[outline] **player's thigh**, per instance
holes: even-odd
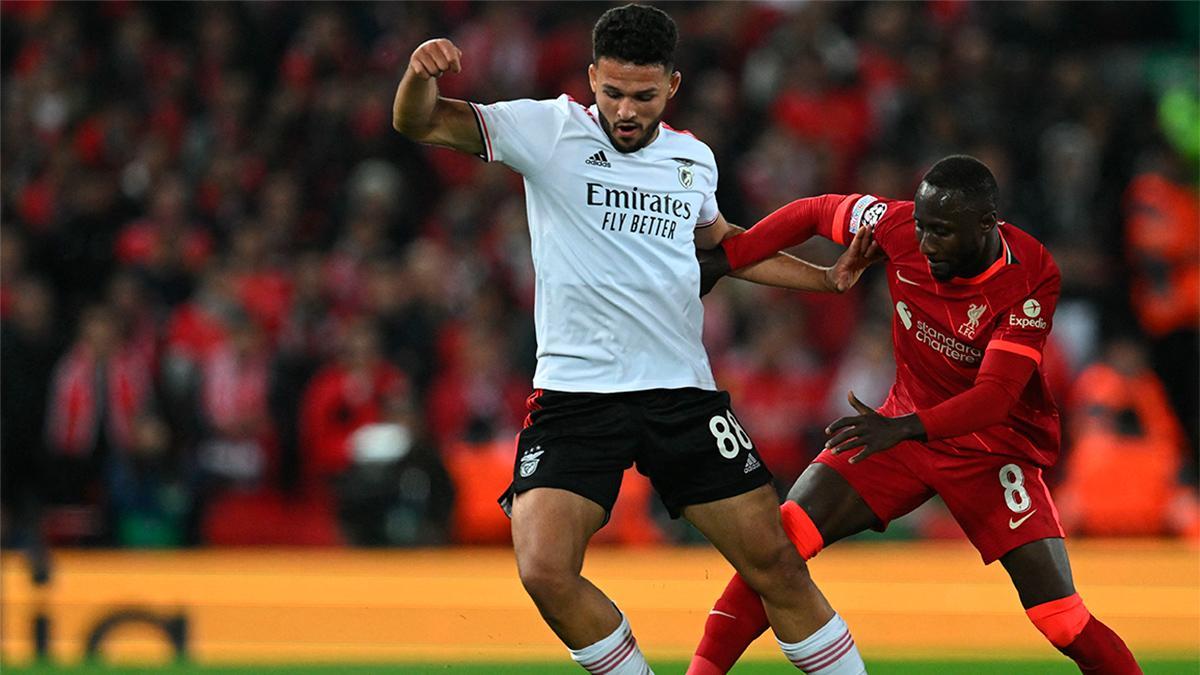
[[[1069,596],[1076,593],[1064,539],[1053,537],[1029,542],[1003,555],[999,560],[1009,575],[1017,591],[1023,607],[1027,609],[1048,602]]]
[[[925,450],[919,443],[905,442],[852,465],[849,460],[853,453],[834,454],[825,449],[797,481],[787,497],[798,503],[813,520],[826,545],[869,528],[882,531],[895,519],[907,514],[928,500],[934,493],[933,488],[924,480],[920,454]]]
[[[1031,542],[1064,537],[1057,511],[1043,478],[1041,467],[1019,458],[973,453],[951,455],[929,451],[931,481],[951,513],[987,564]]]
[[[648,391],[638,398],[638,417],[643,433],[636,460],[639,471],[648,476],[672,518],[678,517],[685,507],[713,502],[751,492],[771,483],[772,476],[758,454],[750,434],[735,416],[727,392],[693,389]],[[778,496],[771,500],[778,511]]]
[[[814,523],[821,535],[823,543],[827,545],[870,528],[877,528],[881,526],[880,520],[850,483],[837,471],[826,464],[815,462],[808,466],[789,491],[787,499],[799,505]]]
[[[512,517],[514,547],[523,577],[579,572],[587,541],[607,520],[617,497],[624,472],[633,462],[637,441],[628,417],[627,404],[619,397],[606,395],[545,392],[531,399],[530,423],[518,436],[512,483],[500,500]]]
[[[513,545],[519,571],[523,579],[547,578],[578,574],[581,570],[588,541],[607,519],[607,511],[598,503],[573,492],[559,488],[537,487],[517,494],[512,505],[512,527]]]
[[[739,572],[749,577],[765,571],[774,571],[780,564],[801,570],[804,563],[788,540],[780,522],[777,494],[771,485],[763,485],[748,492],[714,501],[684,506],[681,514],[699,530],[730,563]]]

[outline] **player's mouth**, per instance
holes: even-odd
[[[634,123],[617,123],[613,128],[615,136],[623,140],[633,140],[638,136],[641,130],[641,125]]]

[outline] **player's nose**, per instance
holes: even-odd
[[[939,250],[931,243],[929,236],[923,234],[919,236],[919,252],[926,257],[935,257]]]

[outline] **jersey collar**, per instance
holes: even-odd
[[[955,277],[949,280],[950,283],[962,285],[976,285],[984,282],[997,274],[1001,269],[1010,264],[1014,264],[1018,262],[1012,252],[1004,236],[1003,231],[1000,227],[1003,223],[997,225],[997,231],[1000,237],[1002,244],[1002,255],[991,265],[981,273],[973,277],[967,278],[963,278]]]

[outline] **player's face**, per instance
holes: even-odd
[[[995,211],[981,213],[981,209],[965,202],[961,193],[941,189],[922,182],[918,189],[914,202],[915,232],[921,253],[927,258],[932,275],[938,280],[947,280],[954,277],[970,277],[982,271],[981,261],[985,254],[988,234],[996,225]]]
[[[680,74],[669,70],[661,65],[638,65],[602,56],[596,63],[589,66],[589,78],[600,115],[601,125],[616,150],[627,153],[638,150],[654,140],[668,100],[673,97],[680,83]]]

